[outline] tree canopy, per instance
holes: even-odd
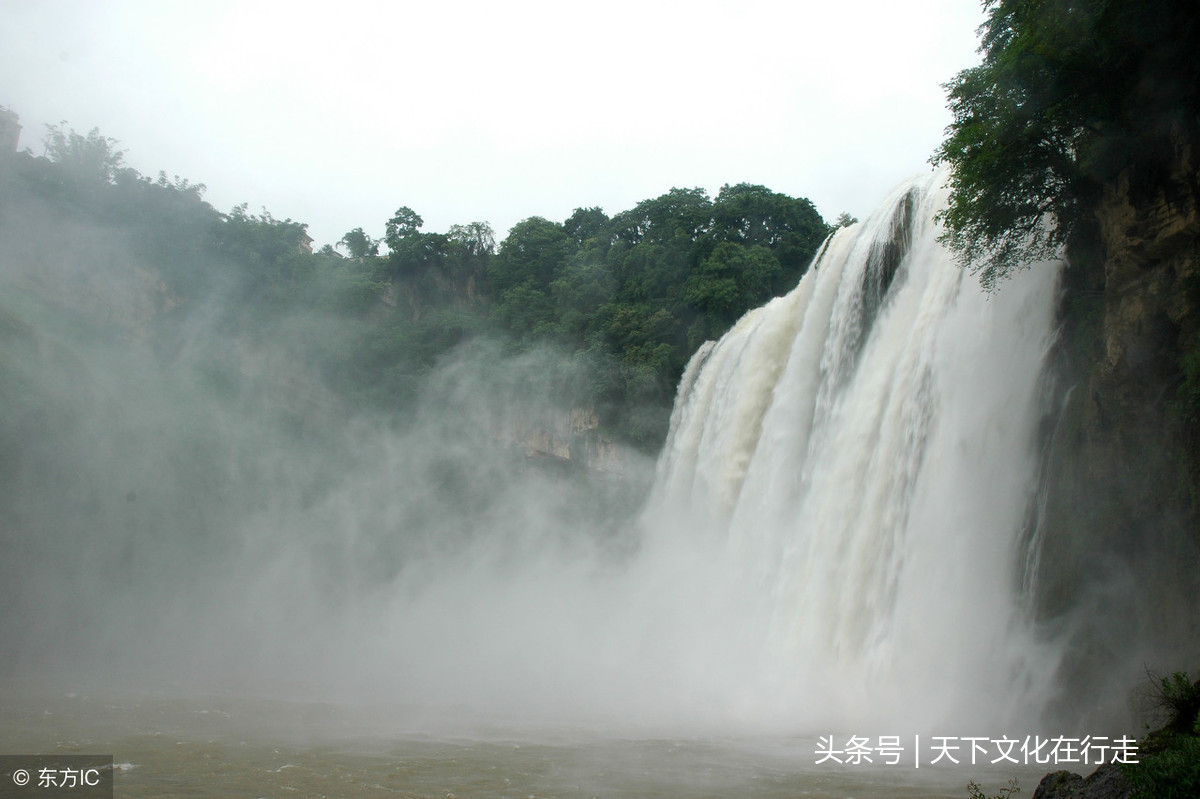
[[[347,232],[337,244],[344,246],[351,257],[356,258],[363,258],[369,256],[375,256],[379,254],[379,242],[364,232],[363,228],[359,227]]]
[[[45,143],[46,158],[82,175],[98,178],[106,182],[114,182],[122,169],[125,151],[116,149],[117,140],[101,135],[98,128],[92,128],[86,136],[71,129],[64,130],[65,121],[55,125],[48,125]]]
[[[585,393],[611,432],[651,450],[664,438],[677,382],[690,356],[705,340],[719,336],[746,311],[795,286],[830,228],[807,199],[790,197],[753,184],[725,185],[714,200],[702,188],[674,189],[610,216],[598,207],[579,207],[563,222],[535,216],[517,223],[500,243],[486,221],[454,225],[445,233],[424,231],[421,215],[403,205],[385,223],[381,240],[356,227],[337,242],[352,257],[343,259],[329,246],[306,252],[307,225],[238,206],[221,214],[202,199],[203,185],[161,175],[155,182],[124,166],[117,142],[93,130],[86,137],[58,126],[50,128],[46,159],[21,155],[0,165],[13,170],[9,201],[35,194],[54,208],[113,227],[137,246],[140,270],[161,274],[175,302],[200,301],[206,291],[221,291],[224,323],[247,332],[273,319],[303,317],[322,322],[299,326],[288,344],[324,374],[331,386],[361,401],[396,410],[417,393],[423,379],[451,347],[479,334],[501,339],[512,353],[550,345],[562,351],[589,375]]]
[[[1173,136],[1194,130],[1200,105],[1200,4],[1175,0],[985,0],[986,22],[980,29],[983,63],[960,73],[947,85],[953,121],[933,161],[953,165],[950,202],[942,217],[946,240],[989,288],[1016,269],[1057,254],[1087,220],[1103,183],[1127,168],[1147,176],[1160,169],[1171,153]]]

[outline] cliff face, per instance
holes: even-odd
[[[45,204],[29,202],[23,204],[11,203],[0,214],[0,289],[9,299],[14,292],[25,292],[90,323],[104,325],[124,339],[144,343],[150,339],[149,326],[156,317],[175,308],[181,301],[168,287],[166,281],[151,268],[128,255],[131,249],[130,236],[124,231],[107,229],[97,224],[59,214]]]
[[[623,477],[631,474],[634,465],[627,450],[621,447],[601,429],[599,416],[592,407],[575,407],[568,409],[542,409],[536,414],[527,416],[519,414],[505,419],[490,431],[493,438],[519,447],[530,462],[550,468],[582,469],[599,476]]]
[[[1149,524],[1161,528],[1175,528],[1196,543],[1198,487],[1195,408],[1189,408],[1181,392],[1185,382],[1184,359],[1196,345],[1200,324],[1200,188],[1192,147],[1181,143],[1169,173],[1149,176],[1128,169],[1106,188],[1096,213],[1103,271],[1101,314],[1086,380],[1085,443],[1116,468],[1119,483],[1111,486],[1120,523],[1130,531]],[[1091,471],[1103,480],[1104,468],[1094,464]]]
[[[1097,216],[1103,253],[1105,306],[1104,329],[1104,353],[1099,369],[1120,404],[1146,399],[1147,382],[1179,379],[1179,356],[1197,332],[1196,305],[1200,279],[1200,187],[1191,147],[1181,146],[1171,173],[1151,186],[1128,170],[1106,188]],[[1161,406],[1163,397],[1148,398]],[[1135,385],[1127,377],[1141,378]],[[1135,397],[1124,396],[1132,388]]]
[[[1200,593],[1200,412],[1190,398],[1186,363],[1200,342],[1200,188],[1193,146],[1181,136],[1168,170],[1128,169],[1107,185],[1096,208],[1094,235],[1072,249],[1064,294],[1061,411],[1049,451],[1040,562],[1033,577],[1036,609],[1045,620],[1091,614],[1064,666],[1076,690],[1095,682],[1094,666],[1104,667],[1121,694],[1146,667],[1165,673],[1200,663],[1200,618],[1195,599]]]

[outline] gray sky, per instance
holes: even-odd
[[[80,133],[95,127],[121,143],[128,164],[153,177],[159,170],[208,184],[207,200],[224,212],[239,202],[308,224],[317,244],[332,243],[356,226],[377,237],[396,208],[407,204],[424,217],[426,231],[444,232],[453,224],[488,220],[501,238],[512,224],[534,214],[561,221],[576,207],[599,205],[611,214],[675,187],[703,187],[714,195],[723,183],[752,182],[811,200],[829,221],[845,210],[862,218],[898,182],[924,170],[950,119],[941,84],[979,60],[975,30],[983,19],[978,0],[800,0],[543,2],[539,0],[315,3],[208,0],[0,0],[0,102],[22,116],[22,147],[41,155],[46,124],[65,120]]]

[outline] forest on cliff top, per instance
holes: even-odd
[[[652,453],[662,444],[678,378],[691,354],[706,340],[717,338],[746,311],[794,287],[830,228],[808,200],[793,198],[754,184],[725,185],[714,199],[701,189],[675,189],[611,216],[599,208],[580,208],[561,223],[534,216],[517,224],[499,244],[486,221],[454,226],[446,232],[426,232],[418,212],[400,206],[377,240],[359,227],[313,253],[305,224],[239,206],[224,214],[203,200],[204,185],[160,174],[155,181],[123,165],[118,143],[93,129],[87,136],[58,124],[48,129],[44,158],[20,152],[0,160],[0,205],[8,215],[38,220],[21,226],[27,241],[8,247],[9,269],[29,275],[40,271],[100,274],[96,264],[122,262],[154,284],[157,310],[125,323],[161,327],[209,305],[219,308],[224,329],[265,336],[268,321],[305,316],[282,343],[312,368],[324,385],[360,410],[393,413],[406,410],[438,360],[459,345],[480,337],[498,341],[509,355],[549,346],[561,352],[566,373],[556,382],[566,404],[593,409],[610,435]],[[237,364],[210,364],[224,381],[239,381]]]

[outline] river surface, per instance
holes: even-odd
[[[806,797],[845,799],[849,797],[968,797],[967,781],[978,781],[991,796],[1015,776],[1028,795],[1047,768],[975,766],[854,765],[816,762],[817,739],[800,737],[716,738],[620,735],[581,729],[519,729],[509,725],[448,723],[398,708],[360,708],[232,697],[177,699],[156,697],[114,698],[75,694],[46,697],[6,696],[0,701],[0,754],[111,754],[115,760],[115,797],[510,797],[520,799],[563,797]],[[414,724],[438,731],[432,734],[414,731]]]

